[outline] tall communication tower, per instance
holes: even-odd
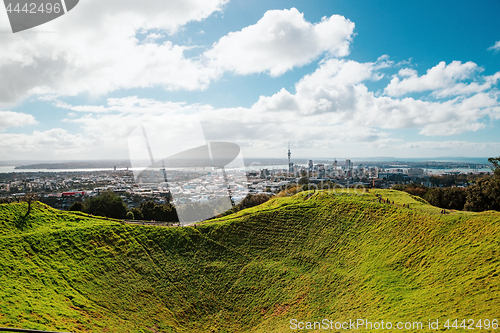
[[[290,161],[291,154],[290,147],[290,142],[288,142],[288,170],[289,176],[292,169],[292,165]]]

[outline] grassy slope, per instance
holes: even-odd
[[[26,222],[20,218],[26,208],[21,205],[1,205],[0,211],[0,325],[78,331],[106,332],[159,332],[177,331],[276,332],[288,331],[290,318],[306,320],[364,318],[372,320],[410,321],[434,318],[500,318],[499,295],[500,212],[438,214],[441,210],[400,191],[380,190],[361,196],[319,192],[298,194],[293,197],[274,199],[264,204],[195,228],[163,228],[123,225],[114,221],[93,219],[38,206]],[[410,209],[376,202],[374,192],[399,204],[410,203]]]

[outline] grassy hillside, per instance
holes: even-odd
[[[22,219],[27,204],[0,205],[0,326],[87,332],[290,332],[290,319],[317,321],[326,318],[334,320],[365,318],[372,321],[426,321],[431,318],[463,318],[486,319],[500,318],[500,260],[500,212],[439,214],[441,210],[403,192],[378,190],[363,195],[303,192],[291,197],[272,199],[264,204],[196,227],[172,228],[126,225],[114,221],[61,212],[38,204],[28,219]],[[377,203],[375,193],[394,201],[395,205]],[[401,208],[409,202],[410,208]]]

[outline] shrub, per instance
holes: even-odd
[[[127,208],[124,204],[122,199],[111,191],[107,191],[96,197],[85,200],[83,206],[83,211],[90,214],[95,215],[121,219],[125,218],[127,212]]]
[[[81,202],[74,202],[69,208],[68,210],[71,211],[83,211],[83,203]]]

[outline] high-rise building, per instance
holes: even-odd
[[[290,143],[288,143],[288,171],[289,173],[293,173],[293,163],[291,163],[290,157],[291,159]]]
[[[346,171],[347,170],[351,170],[353,167],[353,165],[350,159],[346,159],[345,164]]]

